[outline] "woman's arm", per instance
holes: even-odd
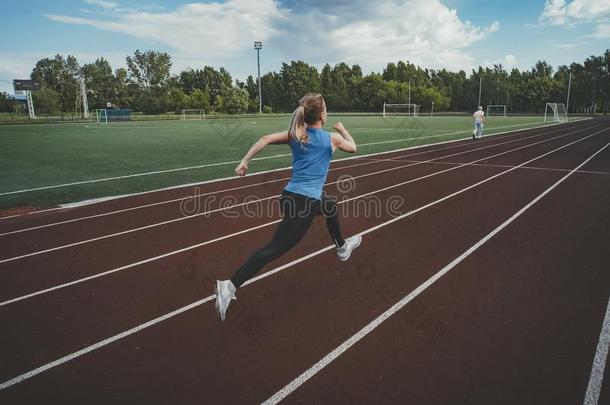
[[[251,147],[235,170],[235,173],[239,176],[245,176],[248,169],[248,165],[252,158],[265,148],[268,144],[283,144],[289,142],[289,138],[288,131],[284,131],[263,136]]]
[[[333,150],[338,149],[350,153],[355,153],[357,149],[356,143],[353,138],[345,128],[341,122],[339,122],[334,125],[334,129],[338,131],[338,133],[332,133],[332,140]]]

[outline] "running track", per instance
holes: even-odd
[[[184,404],[277,402],[296,403],[555,404],[610,403],[610,373],[604,365],[610,318],[605,319],[610,295],[610,120],[598,119],[505,134],[476,141],[460,141],[334,162],[326,190],[339,198],[344,234],[364,233],[363,244],[345,264],[336,259],[322,220],[318,220],[298,247],[267,267],[259,277],[239,291],[224,324],[219,323],[213,308],[212,281],[228,277],[247,255],[269,238],[279,217],[272,203],[290,175],[286,170],[144,194],[73,208],[0,219],[0,403]],[[381,212],[363,215],[364,202],[381,204]],[[393,213],[387,209],[388,200],[395,204]]]

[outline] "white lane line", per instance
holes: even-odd
[[[105,235],[58,246],[0,260],[0,264],[61,250],[78,246],[123,235],[174,223],[188,220],[211,214],[245,206],[278,197],[277,193],[276,195],[260,198],[241,203],[202,212],[195,214],[164,221]],[[357,176],[353,176],[347,179],[327,183],[325,187],[342,182],[381,174],[414,166],[420,165],[425,163],[469,153],[524,140],[523,138],[518,138],[496,144],[489,145],[436,158],[420,163],[413,163],[394,167]],[[581,129],[521,147],[517,148],[470,162],[471,163],[495,157],[521,149],[567,136],[585,129]],[[542,135],[535,135],[524,139],[531,139]]]
[[[58,285],[42,290],[1,302],[0,307],[71,286],[137,266],[146,263],[213,243],[265,227],[280,221],[278,220],[274,221],[250,228],[231,234],[220,237],[193,245],[174,251],[123,266],[66,283]],[[467,166],[469,163],[462,164],[464,165],[452,167],[399,183],[380,189],[343,200],[337,203],[342,204],[371,195],[436,176],[445,173]],[[434,204],[445,200],[502,175],[517,169],[524,165],[548,155],[573,144],[584,140],[605,130],[602,130],[548,152],[522,164],[511,168],[473,185],[454,193],[443,199],[436,201]],[[479,160],[489,159],[490,157],[502,155],[568,135],[563,135],[557,137],[527,145],[480,159]],[[422,208],[427,208],[432,205],[428,204]],[[418,212],[418,209],[410,213]]]
[[[278,220],[273,221],[213,239],[163,254],[132,263],[100,273],[95,274],[69,282],[51,287],[46,289],[37,291],[29,294],[5,301],[0,302],[0,307],[6,306],[10,304],[54,291],[102,277],[131,268],[162,259],[171,256],[182,253],[207,245],[211,244],[263,228],[280,222],[282,220],[278,219]]]
[[[33,215],[61,210],[68,208],[73,208],[82,206],[95,204],[112,200],[149,194],[182,188],[231,180],[235,180],[235,176],[226,177],[191,183],[188,183],[140,192],[122,195],[111,196],[95,199],[71,203],[60,206],[26,213],[0,217],[0,221],[13,218]],[[334,162],[340,162],[346,160],[359,159],[363,157],[395,153],[407,150],[416,149],[452,143],[457,143],[471,139],[467,136],[464,138],[413,146],[386,151],[338,159]],[[496,137],[500,135],[536,130],[537,129],[551,127],[566,124],[549,123],[551,124],[542,125],[532,128],[522,128],[506,131],[498,132],[487,135],[487,137]],[[250,177],[291,169],[291,166],[255,172],[249,174]],[[569,124],[581,121],[590,120],[591,118],[572,120]]]
[[[137,210],[147,208],[193,199],[226,192],[239,190],[273,183],[287,180],[291,177],[284,177],[282,178],[256,183],[209,192],[196,194],[168,200],[122,209],[112,211],[103,213],[90,215],[36,226],[0,233],[0,237],[5,236],[58,226],[81,221],[104,217]]]
[[[37,191],[68,187],[78,185],[88,184],[146,176],[183,171],[188,171],[197,169],[227,165],[232,164],[238,164],[240,160],[229,161],[212,163],[178,168],[160,170],[117,176],[58,184],[4,192],[0,192],[0,196],[19,194]],[[409,138],[397,140],[392,140],[364,143],[358,146],[369,146],[423,139],[455,135],[468,132],[469,131],[461,131],[457,132],[442,133],[437,135]],[[288,154],[280,154],[264,157],[260,157],[252,159],[253,161],[266,160],[292,156],[289,152]],[[526,127],[533,124],[525,124],[520,126]],[[496,127],[499,129],[505,127]],[[396,129],[387,129],[391,131]],[[512,125],[507,127],[518,126]]]
[[[591,372],[583,404],[586,405],[597,405],[599,401],[603,380],[606,362],[607,360],[610,342],[610,302],[609,300],[606,310],[594,358]]]
[[[483,245],[515,220],[531,207],[562,183],[576,171],[586,164],[610,144],[608,143],[593,154],[571,171],[544,191],[500,225],[427,280],[422,284],[399,301],[333,350],[320,360],[273,395],[262,404],[266,405],[277,404],[301,386],[311,378],[334,361],[348,350],[359,341],[372,332],[385,321],[399,311],[410,302]],[[606,356],[607,354],[607,343],[606,345]]]
[[[173,317],[184,312],[199,306],[214,299],[214,294],[210,296],[180,308],[123,332],[86,347],[11,379],[0,384],[0,390],[8,388],[43,372],[75,359],[81,356],[124,338],[135,333]],[[482,181],[430,203],[364,231],[360,235],[364,235],[387,226],[398,221],[464,192],[501,175],[499,174]],[[330,245],[325,247],[270,271],[262,274],[250,280],[245,285],[255,282],[270,276],[304,261],[317,256],[332,249],[335,245]],[[535,160],[554,152],[552,151],[532,160]],[[583,140],[588,138],[596,134],[592,134],[580,140]],[[508,173],[514,169],[510,169],[502,173]],[[595,154],[586,161],[583,164],[595,156]],[[555,149],[557,150],[562,149],[566,146]],[[529,161],[523,163],[525,166]]]
[[[59,184],[45,186],[18,190],[9,191],[0,193],[1,196],[11,195],[58,188],[62,188],[71,186],[95,183],[104,182],[115,180],[147,176],[158,174],[190,170],[233,164],[237,164],[241,161],[237,160],[235,161],[231,161],[212,163],[186,167],[153,171],[126,175],[95,179]],[[290,154],[280,154],[264,157],[255,158],[252,160],[267,160],[282,157],[287,157],[292,155]]]
[[[225,181],[235,180],[235,176],[226,177],[213,179],[191,183],[187,183],[151,190],[121,195],[110,196],[94,199],[64,204],[58,207],[5,217],[0,217],[0,221],[4,219],[64,209],[65,208],[72,208],[95,204],[99,201],[104,202],[112,200],[144,195],[171,190]],[[356,160],[362,157],[382,155],[423,148],[447,144],[458,144],[453,147],[459,147],[465,145],[466,143],[459,144],[461,142],[471,140],[469,136],[461,138],[419,145],[360,155],[340,158],[332,162],[340,162],[348,160]],[[497,138],[503,139],[507,138],[513,134],[517,135],[521,132],[526,133],[530,131],[569,124],[574,124],[579,122],[593,120],[589,117],[585,118],[574,119],[568,123],[551,123],[531,128],[519,128],[511,130],[491,133],[484,137],[482,141],[493,140]],[[259,171],[254,171],[248,175],[251,177],[280,171],[291,170],[291,166]],[[570,125],[571,129],[579,125]],[[501,137],[498,135],[508,135]],[[450,149],[444,148],[439,150]]]
[[[168,200],[102,213],[85,216],[68,220],[54,222],[46,224],[0,233],[0,237],[41,229],[72,223],[80,221],[113,215],[117,214],[181,201],[186,199],[195,198],[248,188],[256,187],[262,185],[288,180],[291,177],[283,177],[277,179],[235,187],[212,191],[204,193],[196,194]],[[402,155],[395,158],[379,159],[372,161],[363,157],[368,155],[358,156],[357,160],[364,160],[364,163],[359,163],[331,168],[329,172],[373,164],[378,161],[389,162],[400,162],[396,159],[411,156],[415,156],[427,153],[436,152],[459,147],[464,145],[454,145],[445,148],[441,148],[430,151],[423,151],[412,154]],[[520,138],[511,142],[526,139],[530,139],[534,137],[543,136],[541,135],[535,135],[530,137]],[[335,160],[334,162],[340,162],[351,158]],[[503,145],[508,142],[495,144],[495,146]],[[390,152],[385,152],[382,154],[387,154]]]
[[[108,338],[93,345],[88,346],[78,351],[58,359],[21,375],[15,378],[0,384],[0,390],[3,390],[43,372],[105,346],[135,333],[185,312],[191,309],[201,305],[214,299],[214,296],[209,296],[200,300],[159,317],[114,336]]]
[[[547,167],[524,166],[520,169],[537,170],[541,171],[562,172],[570,172],[572,169],[567,169]],[[468,163],[469,166],[483,167],[496,168],[507,168],[514,167],[514,165],[488,164],[482,163]],[[610,172],[600,171],[580,170],[576,173],[583,174],[606,175],[610,175]],[[433,162],[425,162],[431,164],[438,165],[444,165],[448,166],[461,165],[464,163],[460,162],[444,162],[437,161]],[[423,163],[424,161],[420,160],[400,159],[395,162],[416,163]],[[377,161],[387,161],[384,159],[370,159]]]
[[[61,221],[0,233],[0,236],[5,236],[40,229],[96,218],[103,217],[150,207],[173,203],[184,199],[186,197],[182,197],[163,201],[97,214]],[[374,159],[369,159],[368,156],[377,156],[382,155],[420,148],[426,146],[439,145],[443,143],[422,145],[386,152],[382,152],[363,155],[335,160],[333,163],[341,162],[345,160],[362,160],[365,162],[337,167],[333,167],[328,171],[335,171],[355,167],[374,164]],[[283,178],[262,182],[224,189],[188,196],[188,198],[197,198],[203,196],[210,195],[268,184],[287,180],[290,177],[283,177]],[[396,159],[446,150],[466,146],[462,144],[457,144],[446,147],[418,152],[385,159],[375,159],[379,161],[400,161]],[[119,197],[105,197],[94,200],[88,200],[92,203],[97,202],[105,202]],[[530,139],[536,136],[542,136],[545,134],[540,134],[520,139]],[[208,182],[192,183],[199,186]],[[41,213],[49,210],[42,210],[31,213]],[[62,208],[72,208],[69,203]],[[27,215],[32,214],[20,214],[12,217]],[[12,218],[8,216],[0,219]],[[495,136],[492,140],[498,140]],[[54,208],[50,210],[55,210],[58,208]],[[504,144],[500,142],[498,145]],[[79,206],[78,202],[75,206]],[[235,177],[230,178],[235,180]]]

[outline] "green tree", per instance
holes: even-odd
[[[284,106],[284,90],[282,81],[280,75],[274,71],[261,76],[262,97],[264,105],[268,105],[275,111],[291,111],[290,107],[286,108]]]
[[[387,88],[385,83],[381,74],[376,73],[372,73],[357,82],[357,87],[355,91],[356,95],[356,106],[360,109],[368,111],[381,111],[383,104],[387,98]]]
[[[15,101],[10,97],[8,93],[2,92],[0,92],[0,112],[13,112],[15,107]]]
[[[115,78],[113,74],[112,68],[107,60],[103,58],[98,58],[95,62],[83,65],[81,69],[81,75],[84,77],[87,90],[88,103],[90,108],[105,108],[107,102],[115,102]]]
[[[506,104],[511,112],[541,112],[546,102],[561,102],[566,99],[568,76],[572,76],[569,112],[607,111],[610,107],[610,49],[603,54],[598,56],[592,55],[581,63],[559,66],[556,70],[545,61],[537,61],[531,70],[506,69],[500,64],[489,67],[479,67],[468,74],[464,71],[429,70],[406,61],[389,62],[381,73],[372,73],[364,77],[360,66],[338,63],[334,67],[326,63],[321,71],[303,61],[292,61],[282,64],[279,70],[266,73],[261,79],[263,104],[275,111],[292,112],[298,99],[308,92],[322,92],[331,111],[345,111],[354,110],[379,111],[384,102],[406,103],[411,83],[411,101],[421,105],[421,111],[428,111],[433,101],[437,110],[472,111],[477,105],[479,94],[479,79],[483,80],[481,104]],[[79,92],[78,75],[85,76],[91,107],[104,107],[107,100],[121,107],[130,107],[147,112],[177,111],[183,106],[223,111],[258,111],[258,88],[256,79],[251,75],[243,82],[237,80],[234,87],[232,77],[226,69],[205,66],[201,69],[188,69],[173,77],[170,73],[171,59],[167,53],[136,50],[132,56],[127,57],[127,69],[118,69],[114,73],[105,59],[101,58],[80,68],[75,57],[58,55],[38,61],[31,74],[32,78],[41,82],[44,92],[36,96],[44,111],[74,111]],[[243,93],[247,98],[244,104]]]
[[[416,98],[416,103],[420,105],[420,111],[425,112],[431,111],[432,103],[434,103],[434,109],[437,111],[444,111],[448,108],[450,99],[437,88],[432,86],[428,87],[417,87],[415,96]]]
[[[247,111],[249,102],[248,94],[245,89],[241,89],[237,87],[232,87],[224,90],[222,94],[218,99],[217,109],[222,112],[233,114],[243,113]]]
[[[170,103],[169,92],[169,85],[171,77],[170,71],[172,64],[170,54],[150,50],[145,52],[136,50],[133,56],[127,56],[126,60],[127,66],[127,94],[132,104],[136,109],[145,113],[156,114],[168,111]]]
[[[284,92],[283,103],[284,110],[289,110],[295,108],[298,101],[304,94],[311,92],[320,92],[320,77],[316,68],[302,61],[293,61],[289,64],[283,63],[280,72],[280,76]]]
[[[145,52],[136,50],[133,56],[127,56],[126,61],[128,68],[128,76],[129,80],[143,90],[147,90],[152,87],[163,87],[167,85],[171,77],[170,72],[172,64],[170,54],[150,50]]]
[[[115,71],[113,79],[113,96],[111,100],[112,103],[120,107],[133,107],[135,94],[139,91],[136,85],[129,84],[128,73],[125,68],[120,68]]]
[[[38,114],[49,114],[54,115],[58,114],[62,112],[62,104],[60,95],[50,86],[44,86],[38,91],[32,93],[33,102],[35,107],[35,112]]]
[[[51,89],[59,96],[59,109],[55,111],[71,112],[75,111],[76,103],[80,90],[80,86],[77,79],[80,73],[80,69],[77,59],[71,55],[64,57],[58,54],[53,58],[45,58],[38,61],[31,74],[31,79],[39,81],[42,87]]]
[[[190,108],[197,109],[203,109],[210,112],[210,94],[206,86],[203,90],[199,89],[195,89],[190,96],[189,99]]]
[[[258,100],[258,85],[257,81],[252,77],[254,76],[249,75],[247,79],[245,84],[245,88],[248,93],[250,99],[254,100]]]
[[[385,81],[397,81],[398,79],[397,69],[396,64],[391,62],[386,67],[383,71],[382,76]]]
[[[321,91],[324,96],[329,109],[333,111],[341,111],[348,110],[353,108],[352,89],[354,80],[361,78],[361,71],[358,69],[354,70],[344,63],[339,63],[332,68],[327,63],[324,67],[320,75]]]
[[[453,72],[443,69],[439,71],[431,71],[431,83],[445,94],[449,99],[449,104],[447,109],[453,111],[461,111],[462,109],[466,109],[467,101],[465,86],[468,80],[465,71]]]
[[[216,105],[217,101],[217,97],[221,95],[224,90],[231,87],[233,82],[231,75],[223,68],[217,70],[209,66],[205,66],[202,70],[197,69],[197,70],[192,69],[181,72],[178,78],[178,81],[186,94],[191,94],[197,89],[202,90],[207,87],[209,96],[209,103],[212,105]]]
[[[177,87],[171,87],[168,98],[168,109],[175,112],[179,112],[183,109],[187,109],[190,105],[190,101],[189,96],[186,95],[181,88]]]

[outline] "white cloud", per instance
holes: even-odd
[[[580,21],[596,21],[610,17],[610,0],[575,0],[567,2],[566,0],[546,0],[543,12],[539,18],[540,23],[548,23],[554,25],[563,25]]]
[[[277,70],[281,61],[301,59],[321,67],[326,62],[333,64],[342,61],[360,64],[365,72],[372,70],[379,71],[389,62],[407,60],[425,67],[469,70],[479,64],[471,54],[472,48],[484,42],[499,26],[497,22],[484,26],[476,26],[460,17],[457,12],[446,7],[438,0],[382,0],[375,2],[356,0],[328,2],[321,0],[300,0],[292,9],[272,0],[215,0],[218,2],[190,4],[166,11],[154,4],[138,10],[123,8],[124,2],[105,1],[106,8],[98,3],[99,10],[86,12],[76,10],[74,15],[46,15],[49,19],[66,24],[79,24],[146,40],[145,48],[152,42],[169,51],[172,56],[174,73],[189,67],[200,67],[205,64],[217,67],[225,66],[236,77],[242,78],[256,70],[252,43],[255,39],[264,41],[263,69],[267,65],[270,70]],[[31,70],[39,59],[57,54],[74,54],[82,65],[102,56],[109,60],[113,68],[124,67],[126,54],[122,52],[80,52],[74,49],[52,49],[47,52],[15,53],[0,52],[0,89],[11,90],[10,79],[29,76]],[[517,61],[514,56],[508,55],[497,62],[509,67]],[[106,0],[89,0],[89,4]]]
[[[101,18],[79,17],[60,15],[46,15],[48,19],[69,24],[81,24],[148,40],[167,46],[180,66],[186,61],[196,61],[200,64],[222,64],[231,58],[243,56],[251,48],[253,39],[265,41],[267,50],[270,46],[285,59],[303,59],[316,64],[342,61],[361,64],[364,68],[378,69],[390,61],[407,60],[428,67],[459,69],[470,69],[476,63],[468,51],[469,47],[487,37],[499,28],[498,21],[482,28],[460,18],[456,10],[449,9],[438,0],[383,0],[375,2],[356,0],[349,3],[325,3],[323,12],[317,7],[306,7],[297,2],[292,10],[272,0],[228,0],[224,2],[196,3],[188,4],[171,11],[147,12],[115,9],[113,17]],[[312,10],[304,13],[300,10]]]
[[[586,44],[585,42],[581,42],[581,41],[577,42],[563,43],[559,43],[555,41],[553,41],[549,43],[551,43],[551,47],[558,49],[573,49],[585,46]]]
[[[603,23],[597,25],[593,37],[598,38],[610,38],[610,24],[603,24]]]
[[[491,68],[495,65],[501,65],[506,69],[511,69],[517,67],[518,63],[518,59],[515,55],[511,54],[507,54],[502,58],[498,60],[490,61],[484,61],[483,66]]]
[[[118,4],[114,2],[103,0],[84,0],[84,2],[91,5],[95,5],[101,7],[105,9],[112,9],[117,8]]]
[[[404,2],[386,1],[380,3],[374,2],[365,19],[350,23],[329,33],[331,40],[346,58],[359,60],[371,58],[380,62],[403,59],[433,67],[464,68],[473,65],[473,58],[464,50],[482,40],[490,34],[498,30],[499,26],[497,21],[488,27],[481,28],[460,20],[456,11],[448,9],[437,0],[417,0],[408,3]]]
[[[515,55],[509,54],[507,55],[506,55],[504,59],[504,63],[506,67],[513,67],[517,65],[518,61],[517,57]]]
[[[174,11],[153,13],[134,11],[118,14],[112,19],[101,19],[74,17],[59,15],[45,15],[49,19],[64,23],[89,25],[103,30],[115,32],[153,41],[165,45],[183,55],[190,56],[198,55],[203,60],[232,56],[243,50],[251,48],[254,37],[264,41],[278,32],[273,27],[275,21],[285,18],[287,12],[279,8],[278,4],[271,0],[229,0],[222,3],[195,3],[182,6]]]
[[[28,79],[33,68],[38,60],[43,57],[49,57],[53,55],[49,55],[42,56],[34,53],[22,53],[0,52],[0,91],[6,92],[13,95],[12,79]]]

